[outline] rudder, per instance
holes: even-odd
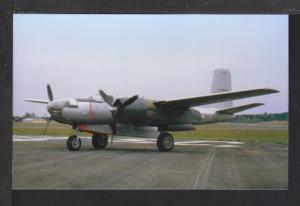
[[[232,89],[231,79],[231,75],[230,70],[221,68],[214,70],[212,83],[211,88],[211,93],[217,93],[231,91]],[[231,101],[228,101],[224,102],[217,103],[210,105],[211,107],[216,108],[229,108],[233,107],[233,102]]]

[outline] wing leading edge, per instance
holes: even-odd
[[[233,100],[240,99],[257,96],[275,93],[280,92],[276,90],[269,88],[260,88],[258,89],[244,90],[232,92],[227,92],[212,94],[204,96],[195,97],[180,99],[162,101],[158,101],[154,103],[157,104],[155,105],[165,107],[163,106],[170,107],[178,107],[185,108],[199,106],[204,105],[221,102]]]

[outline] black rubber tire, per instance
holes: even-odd
[[[76,136],[77,135],[72,135],[68,138],[67,143],[67,148],[71,151],[78,151],[81,147],[81,139]],[[75,142],[77,138],[78,138],[78,142],[76,145],[76,142]]]
[[[164,152],[169,152],[173,149],[174,145],[174,140],[171,134],[166,132],[161,132],[157,140],[157,146],[159,151]]]
[[[92,137],[92,143],[95,149],[104,149],[106,146],[108,142],[108,138],[107,135],[95,135],[95,133]]]

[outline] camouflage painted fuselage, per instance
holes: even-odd
[[[143,98],[139,98],[127,107],[126,107],[117,120],[117,123],[122,124],[130,124],[136,126],[155,126],[163,130],[167,130],[172,125],[188,125],[203,124],[227,120],[232,118],[232,115],[217,114],[213,111],[203,111],[196,108],[174,108],[162,107],[155,105],[155,101]],[[87,99],[77,99],[78,104],[77,107],[69,107],[61,100],[57,101],[57,106],[55,101],[48,109],[49,112],[55,120],[63,123],[76,124],[96,124],[100,125],[102,124],[107,125],[112,124],[113,120],[111,112],[111,108],[106,102]],[[125,101],[127,98],[120,98],[120,101]],[[63,104],[65,105],[58,105]]]

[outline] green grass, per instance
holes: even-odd
[[[288,144],[288,133],[287,122],[269,122],[267,123],[245,124],[222,124],[224,123],[201,125],[197,126],[196,131],[176,132],[172,132],[175,139],[181,138],[185,138],[191,140],[212,140],[233,141],[256,142],[262,142],[282,144]],[[45,123],[25,123],[19,122],[14,124],[13,133],[17,135],[42,135],[45,127]],[[46,134],[52,136],[68,136],[74,133],[71,127],[72,126],[60,124],[55,122],[51,122]],[[86,136],[90,136],[90,133],[83,133],[80,135]]]
[[[233,141],[256,142],[263,142],[283,144],[288,144],[288,131],[287,127],[280,128],[264,127],[269,125],[267,125],[260,123],[258,127],[252,126],[239,125],[229,124],[224,124],[218,123],[220,124],[199,125],[195,131],[181,132],[174,132],[173,134],[175,138],[182,137],[189,139],[196,140],[216,140]]]
[[[31,123],[15,122],[13,125],[13,134],[20,135],[26,135],[24,136],[31,135],[42,135],[44,131],[45,127],[45,123]],[[69,136],[75,133],[74,132],[74,131],[70,125],[66,125],[54,122],[51,122],[47,130],[46,135],[49,136]],[[87,133],[81,133],[81,135],[85,136],[89,136],[91,134]]]

